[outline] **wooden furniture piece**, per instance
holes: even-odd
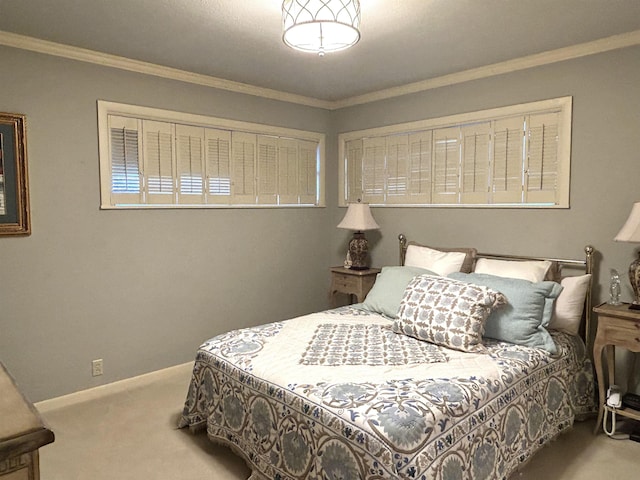
[[[594,363],[598,385],[599,401],[598,416],[594,432],[597,433],[602,427],[602,421],[605,410],[612,411],[614,409],[606,405],[605,392],[609,384],[613,383],[615,378],[615,346],[623,347],[634,352],[640,352],[640,311],[628,309],[629,304],[613,305],[604,303],[593,308],[598,315],[598,324],[593,353]],[[626,409],[615,409],[616,414],[640,420],[640,411],[624,408]],[[605,349],[608,373],[605,386],[605,379],[603,375],[602,354]]]
[[[348,269],[344,267],[332,267],[331,270],[332,277],[330,293],[330,298],[332,306],[337,306],[336,296],[339,292],[355,297],[357,302],[363,302],[366,296],[371,289],[375,282],[377,274],[382,270],[375,268],[371,268],[364,270],[358,270]]]
[[[37,411],[18,389],[14,380],[0,362],[0,480],[39,480],[39,462],[38,449],[43,446],[54,441],[54,433],[46,427]]]

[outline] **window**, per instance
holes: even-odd
[[[345,205],[358,199],[377,206],[468,206],[569,208],[571,118],[572,97],[555,99],[362,131],[339,134],[340,163],[340,204]]]
[[[99,101],[98,105],[100,149],[101,189],[101,208],[198,207],[324,206],[324,154],[325,136],[322,134],[161,110]]]

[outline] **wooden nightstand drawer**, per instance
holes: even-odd
[[[607,339],[611,344],[632,350],[640,348],[640,332],[629,329],[625,330],[611,330],[607,332]]]
[[[359,281],[357,277],[341,274],[335,274],[332,285],[336,289],[341,289],[339,290],[345,293],[349,293],[358,287]]]
[[[347,269],[343,267],[334,267],[330,269],[332,277],[331,282],[330,296],[332,305],[336,306],[336,294],[341,293],[356,297],[356,302],[363,302],[366,296],[375,282],[377,274],[380,272],[380,269],[372,268],[365,270],[357,270]]]
[[[614,311],[607,314],[600,312],[599,317],[599,328],[600,336],[606,338],[609,343],[630,349],[637,349],[640,344],[640,320],[635,320],[628,317],[617,317],[612,315],[617,312]]]
[[[632,320],[624,318],[608,317],[606,324],[606,328],[609,330],[615,330],[621,332],[627,332],[629,335],[640,334],[640,320]]]

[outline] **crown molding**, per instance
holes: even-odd
[[[119,69],[218,89],[270,99],[331,110],[332,102],[255,86],[173,68],[95,51],[48,41],[4,31],[0,31],[0,45],[16,48]]]
[[[640,30],[634,31],[601,39],[502,62],[497,63],[417,82],[332,102],[332,109],[338,109],[387,99],[466,82],[490,77],[587,56],[632,46],[640,45]]]
[[[396,97],[504,74],[633,46],[640,45],[640,30],[637,30],[588,42],[459,72],[335,101],[324,100],[251,85],[127,58],[62,44],[8,32],[0,31],[0,45],[81,61],[138,73],[244,94],[280,101],[329,110],[335,110]]]

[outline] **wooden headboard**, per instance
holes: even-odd
[[[580,270],[587,274],[593,274],[594,268],[595,249],[588,244],[584,249],[585,258],[581,260],[556,258],[527,256],[507,254],[476,253],[475,258],[484,258],[501,260],[524,261],[551,261],[551,266],[547,275],[546,279],[559,282],[563,276],[562,273],[564,267]],[[592,284],[590,284],[585,299],[585,305],[581,333],[587,347],[590,348],[592,312]],[[405,261],[407,248],[409,244],[405,235],[401,233],[398,237],[400,254],[400,265],[404,265]]]

